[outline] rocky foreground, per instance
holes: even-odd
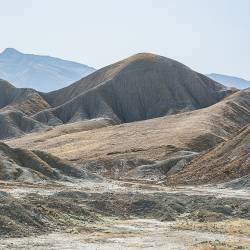
[[[250,203],[248,191],[235,191],[227,189],[214,189],[210,187],[188,189],[168,188],[164,189],[154,185],[112,182],[102,183],[88,183],[84,186],[67,184],[61,182],[52,184],[20,184],[1,182],[0,186],[2,190],[0,194],[0,238],[0,249],[31,249],[36,246],[39,250],[47,247],[65,249],[74,247],[78,249],[95,247],[99,249],[111,249],[116,246],[125,249],[156,249],[166,249],[166,244],[171,249],[197,249],[206,249],[206,245],[225,247],[219,249],[232,249],[236,246],[246,247],[250,240]],[[183,235],[183,241],[180,241],[180,234]],[[22,240],[15,237],[24,237]]]

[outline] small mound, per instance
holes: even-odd
[[[0,112],[0,139],[5,139],[15,137],[19,137],[27,133],[29,133],[48,129],[48,126],[37,121],[27,116],[23,113],[20,111],[16,111],[10,110],[8,111]]]
[[[250,175],[247,175],[225,183],[223,186],[227,188],[240,189],[250,189]]]
[[[9,83],[5,81],[0,79],[0,109],[21,111],[27,115],[31,115],[36,113],[42,110],[50,108],[50,106],[43,98],[40,94],[40,93],[35,90],[27,88],[16,88],[12,85]]]
[[[180,151],[173,154],[173,155],[169,157],[165,160],[159,161],[152,164],[139,166],[131,170],[126,174],[124,178],[127,179],[141,180],[152,181],[158,181],[165,178],[167,176],[173,175],[177,172],[181,171],[192,159],[198,155],[198,153],[194,152],[182,151]]]

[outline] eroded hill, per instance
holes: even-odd
[[[32,115],[40,111],[51,107],[41,96],[38,92],[32,89],[20,89],[15,87],[9,83],[5,81],[0,79],[0,139],[15,137],[18,137],[31,132],[40,131],[48,128],[48,126],[39,122],[32,118]]]
[[[182,171],[166,180],[166,183],[170,182],[177,184],[201,184],[210,183],[227,182],[242,177],[247,176],[249,183],[250,163],[250,125],[248,125],[240,130],[237,135],[220,144],[194,160]],[[243,187],[245,182],[242,182]]]
[[[23,149],[17,148],[14,149],[9,147],[4,143],[0,143],[0,181],[12,181],[31,182],[51,180],[62,180],[67,181],[71,178],[85,179],[94,180],[100,180],[100,178],[81,169],[64,160],[59,159],[59,158],[47,153],[39,151],[31,151]]]
[[[69,160],[76,161],[88,167],[91,171],[102,172],[109,176],[119,178],[132,169],[142,165],[154,164],[167,159],[172,155],[182,151],[186,151],[198,153],[210,149],[218,144],[227,140],[238,131],[250,123],[250,88],[236,93],[226,98],[220,102],[206,108],[174,115],[137,122],[105,127],[101,127],[93,130],[74,130],[75,123],[61,126],[72,127],[67,134],[59,131],[57,126],[52,131],[29,134],[21,138],[6,141],[9,145],[31,149],[43,150]]]
[[[0,121],[2,129],[0,132],[0,139],[23,136],[23,134],[48,129],[48,126],[54,126],[84,120],[89,120],[99,118],[107,118],[113,120],[114,123],[125,123],[149,119],[198,109],[213,105],[221,100],[226,96],[233,92],[203,75],[195,72],[186,66],[176,61],[153,54],[141,53],[101,69],[73,84],[60,90],[47,93],[42,93],[32,89],[24,88],[16,88],[6,81],[0,80]]]
[[[39,113],[34,117],[39,121],[46,124],[52,119],[64,123],[87,119],[91,119],[101,117],[106,117],[120,123],[151,119],[162,116],[207,107],[219,101],[229,93],[226,88],[203,75],[195,72],[186,66],[176,61],[153,54],[142,53],[133,56],[99,70],[77,82],[63,89],[49,93],[49,94],[43,97],[54,106],[59,106]]]

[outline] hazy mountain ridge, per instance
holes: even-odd
[[[240,89],[244,89],[250,87],[250,81],[243,79],[238,77],[225,75],[221,74],[211,73],[213,74],[208,74],[207,76],[215,81],[216,81],[226,86],[230,87],[234,87]]]
[[[0,78],[7,80],[13,84],[17,87],[33,88],[39,91],[48,92],[57,89],[61,88],[70,84],[95,71],[95,69],[86,65],[74,62],[48,56],[44,56],[29,54],[25,54],[18,51],[12,48],[6,48],[0,55]]]

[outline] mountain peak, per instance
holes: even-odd
[[[7,55],[21,54],[22,53],[17,50],[13,48],[6,48],[2,53],[2,54]]]

